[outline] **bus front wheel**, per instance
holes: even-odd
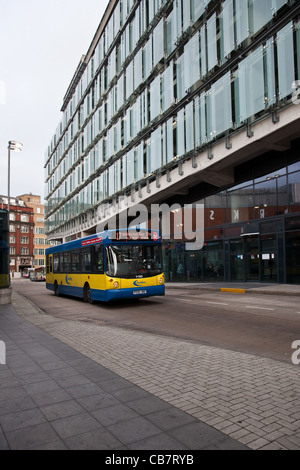
[[[89,284],[85,284],[84,289],[84,302],[86,302],[91,304],[95,303],[94,302],[91,296],[91,290]]]

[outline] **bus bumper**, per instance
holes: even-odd
[[[145,298],[153,296],[165,296],[165,285],[161,286],[148,286],[143,289],[139,288],[131,289],[132,288],[122,289],[118,289],[103,291],[95,290],[91,290],[92,299],[96,301],[104,301],[108,302],[112,301],[116,301],[124,299],[128,299]]]

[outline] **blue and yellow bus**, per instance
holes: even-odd
[[[124,230],[112,230],[52,247],[46,250],[46,288],[52,290],[56,296],[63,294],[82,298],[86,302],[102,301],[107,302],[122,299],[143,298],[153,296],[163,296],[165,292],[165,279],[162,267],[162,242],[160,234],[154,231],[142,229],[138,231],[126,229]]]

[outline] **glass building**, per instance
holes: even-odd
[[[170,239],[164,243],[164,264],[167,281],[252,281],[300,284],[300,2],[291,0],[110,0],[88,51],[79,63],[63,101],[62,118],[46,152],[45,165],[46,231],[49,239],[65,241],[96,232],[99,224],[138,204],[205,204],[205,243],[201,251],[186,251],[184,243]]]

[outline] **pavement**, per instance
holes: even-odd
[[[56,318],[46,314],[19,293],[13,291],[12,305],[0,306],[0,340],[6,344],[6,364],[0,365],[0,450],[48,450],[82,450],[131,451],[147,450],[156,451],[178,451],[185,454],[197,450],[300,450],[300,366],[291,365],[270,359],[211,347],[192,342],[98,324]],[[270,289],[290,295],[299,295],[299,286],[225,285],[185,285],[185,289],[260,289],[261,294],[267,293]],[[170,289],[179,287],[171,284]]]
[[[205,282],[207,283],[167,283],[166,286],[169,289],[182,289],[196,291],[207,291],[226,292],[246,294],[278,295],[296,296],[300,296],[300,286],[298,285],[270,283],[240,282],[233,283],[215,282],[211,283]]]

